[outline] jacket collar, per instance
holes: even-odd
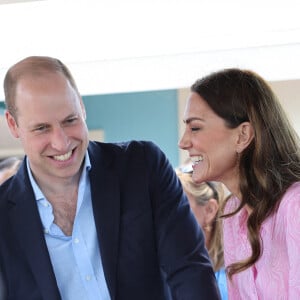
[[[120,213],[120,191],[118,175],[114,167],[116,166],[116,158],[112,150],[107,152],[97,143],[90,143],[89,148],[88,149],[92,167],[90,171],[91,191],[92,197],[93,209],[100,248],[103,267],[106,280],[112,299],[116,299],[117,262],[118,256],[119,233]]]
[[[90,142],[88,149],[91,163],[91,170],[89,171],[93,209],[96,227],[105,277],[112,300],[116,298],[117,263],[118,255],[120,213],[120,192],[118,176],[117,172],[114,167],[116,165],[116,155],[112,150],[104,151],[99,143]],[[46,243],[34,193],[32,189],[26,168],[25,158],[12,182],[13,186],[10,199],[10,203],[12,207],[10,211],[13,228],[18,239],[34,275],[40,291],[43,295],[43,299],[55,300],[60,299],[59,292]],[[44,273],[44,277],[39,275]]]
[[[54,299],[61,299],[52,267],[46,244],[35,198],[28,176],[26,168],[25,158],[16,176],[15,175],[11,182],[13,189],[10,190],[11,196],[9,202],[11,208],[9,211],[12,229],[15,233],[20,245],[23,249],[24,256],[27,260],[37,284],[43,299],[51,300]]]

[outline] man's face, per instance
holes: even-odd
[[[31,169],[36,179],[45,182],[50,182],[60,179],[71,179],[75,176],[78,176],[87,147],[88,143],[88,136],[87,127],[85,121],[85,111],[81,99],[63,75],[59,73],[49,73],[39,77],[28,77],[20,79],[16,89],[16,95],[15,102],[17,110],[17,114],[14,119],[8,111],[6,114],[8,125],[13,135],[20,139],[25,152],[29,160]]]

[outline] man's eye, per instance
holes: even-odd
[[[44,131],[48,128],[45,126],[40,126],[38,127],[37,127],[33,130],[37,132]]]
[[[193,127],[192,126],[191,131],[197,131],[201,129],[198,127]]]
[[[71,124],[75,122],[77,119],[78,118],[73,118],[66,120],[67,125],[68,124]]]

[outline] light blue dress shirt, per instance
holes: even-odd
[[[91,167],[88,153],[86,153],[83,169],[80,179],[78,193],[76,214],[73,229],[72,236],[66,236],[58,226],[53,223],[54,219],[53,210],[52,206],[43,194],[32,175],[29,165],[29,161],[27,159],[27,168],[31,183],[33,188],[44,230],[46,242],[60,293],[63,300],[110,300],[110,296],[104,275],[93,214],[91,197],[90,184],[88,173]]]

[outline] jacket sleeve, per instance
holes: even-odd
[[[6,293],[6,289],[4,284],[2,272],[0,270],[0,300],[3,300],[7,299]]]
[[[149,171],[150,192],[155,223],[158,254],[161,267],[166,277],[173,299],[180,300],[220,299],[219,292],[213,270],[205,245],[204,237],[203,233],[191,212],[187,199],[175,172],[163,152],[153,144],[149,143],[145,149],[145,155]]]

